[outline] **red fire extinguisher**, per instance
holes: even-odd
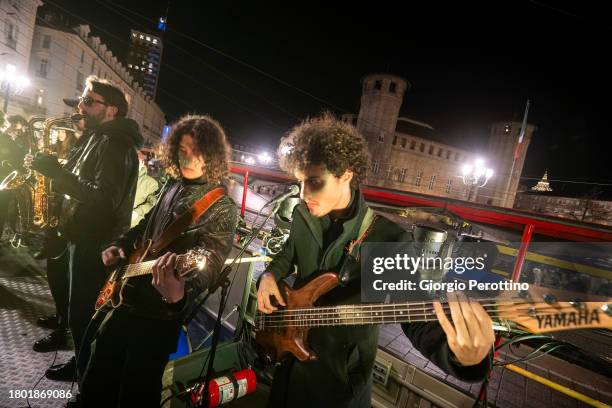
[[[211,380],[209,385],[208,408],[216,407],[247,395],[255,391],[257,382],[255,372],[249,368],[237,372],[233,372]],[[203,395],[206,384],[202,383],[193,388],[190,394],[190,398],[191,406],[196,407],[202,406],[205,400]]]

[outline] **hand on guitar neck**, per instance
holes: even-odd
[[[447,337],[447,341],[456,361],[462,365],[467,366],[479,364],[487,355],[494,343],[495,337],[491,318],[479,302],[468,300],[464,294],[451,292],[447,294],[449,300],[448,304],[450,309],[452,323],[444,312],[442,305],[438,302],[433,303],[435,312],[438,320]]]
[[[168,303],[176,303],[183,299],[184,296],[186,276],[179,277],[176,273],[176,266],[177,254],[169,252],[157,259],[153,267],[153,275],[152,284],[155,289],[161,294],[163,299]]]
[[[152,277],[152,285],[158,291],[166,303],[178,303],[184,296],[184,292],[186,276],[178,276],[176,270],[177,254],[169,252],[156,259],[151,268]],[[111,246],[102,252],[101,257],[105,266],[110,266],[114,265],[121,260],[126,258],[124,250],[117,246]]]

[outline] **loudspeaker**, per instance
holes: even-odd
[[[252,290],[254,262],[237,262],[231,271],[229,277],[230,285],[226,302],[222,315],[222,329],[220,333],[220,342],[236,340],[236,332],[245,319],[245,311],[254,307],[248,305]],[[205,301],[189,324],[188,329],[188,339],[192,350],[209,347],[212,340],[212,333],[218,312],[221,295],[221,288],[214,293]],[[236,257],[241,250],[235,246],[231,251],[227,262]],[[246,321],[252,324],[254,316],[254,309],[247,316]],[[247,252],[242,258],[251,257],[251,254]]]
[[[250,291],[251,284],[253,276],[254,262],[248,262],[244,263],[238,263],[233,267],[229,277],[230,283],[231,281],[225,308],[222,314],[224,321],[223,326],[232,332],[236,332],[235,331],[244,316]],[[216,318],[218,313],[221,294],[220,289],[213,293],[202,306],[212,318]],[[234,258],[239,254],[240,250],[234,246],[228,258]],[[244,257],[252,256],[249,252],[245,252]],[[234,308],[235,312],[231,313]]]

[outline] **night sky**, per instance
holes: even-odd
[[[373,72],[387,72],[404,77],[413,85],[406,97],[400,114],[429,123],[452,142],[476,150],[485,148],[490,123],[500,120],[521,120],[526,100],[532,100],[529,122],[539,126],[527,155],[522,182],[532,186],[547,168],[551,180],[565,180],[564,185],[552,182],[553,189],[582,194],[597,186],[575,182],[611,184],[609,152],[604,148],[610,133],[610,35],[612,28],[601,4],[522,1],[474,2],[410,2],[408,7],[395,8],[395,2],[349,3],[286,2],[283,6],[262,7],[262,2],[242,2],[227,6],[227,2],[171,1],[157,99],[170,121],[187,112],[209,113],[223,124],[232,142],[273,150],[282,134],[301,119],[328,109],[336,113],[359,112],[360,78]],[[44,0],[64,8],[92,25],[92,31],[106,42],[120,59],[125,61],[130,28],[155,30],[154,21],[166,12],[167,0],[117,2],[106,0]],[[249,68],[206,47],[211,47],[258,69]],[[610,187],[600,186],[606,197]],[[206,46],[190,41],[186,36],[196,39]],[[271,78],[290,84],[293,88]]]

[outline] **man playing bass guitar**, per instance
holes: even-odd
[[[365,176],[369,166],[366,142],[353,126],[326,114],[321,117],[309,120],[293,129],[281,142],[279,153],[281,167],[294,175],[301,182],[303,203],[299,204],[294,211],[290,235],[282,251],[276,255],[260,279],[257,298],[259,311],[268,314],[285,305],[277,285],[278,281],[292,273],[297,265],[297,275],[294,287],[300,287],[321,271],[338,271],[343,263],[347,244],[356,239],[367,210],[359,185]],[[316,327],[309,330],[308,344],[319,356],[317,360],[301,362],[292,357],[284,360],[276,370],[269,403],[270,407],[371,407],[372,371],[377,348],[378,326],[356,326]],[[451,319],[447,318],[439,304],[434,304],[439,322],[403,324],[402,329],[413,344],[422,354],[446,372],[465,381],[477,381],[483,379],[489,367],[487,355],[495,341],[491,320],[480,304],[462,299],[450,302]],[[413,242],[413,234],[382,216],[373,222],[367,238],[369,242]],[[358,264],[351,271],[347,284],[336,288],[325,294],[325,302],[329,305],[360,303],[360,268]]]

